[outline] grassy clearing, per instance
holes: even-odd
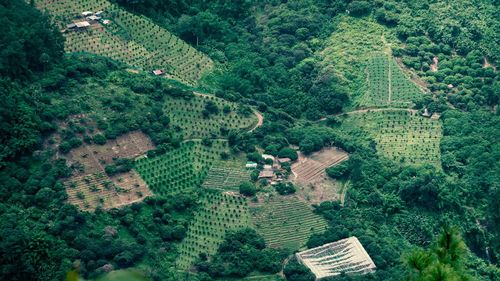
[[[325,230],[327,225],[325,220],[321,217],[313,213],[308,205],[294,197],[287,197],[280,196],[265,199],[261,202],[252,205],[250,210],[257,230],[264,238],[269,247],[281,247],[296,250],[303,246],[307,241],[311,234],[321,232]]]
[[[38,0],[34,2],[39,9],[48,11],[54,18],[57,24],[62,28],[73,21],[84,11],[105,11],[104,18],[110,20],[110,24],[95,23],[84,31],[69,31],[64,34],[67,40],[65,47],[66,52],[86,52],[110,57],[115,60],[123,62],[133,67],[147,71],[155,69],[162,69],[166,71],[168,77],[178,80],[186,84],[195,85],[202,75],[213,68],[213,63],[211,59],[145,17],[132,14],[105,0],[87,0],[65,1]]]
[[[440,167],[440,151],[439,146],[442,133],[442,129],[440,121],[422,117],[413,112],[406,110],[394,110],[388,109],[383,111],[375,111],[348,115],[342,125],[342,130],[349,131],[353,128],[360,128],[370,137],[374,139],[377,145],[377,149],[380,154],[399,162],[408,164],[419,163],[430,163]]]
[[[322,59],[321,63],[325,72],[333,74],[340,78],[350,89],[357,96],[365,87],[365,75],[363,72],[371,56],[375,53],[391,55],[391,47],[397,40],[393,34],[384,27],[373,20],[368,18],[357,18],[346,16],[338,18],[338,23],[335,31],[326,42],[327,47],[319,53]]]
[[[194,216],[188,227],[188,232],[186,236],[179,246],[179,256],[176,262],[177,267],[181,269],[188,269],[199,256],[200,253],[205,253],[211,255],[215,254],[219,246],[223,242],[226,231],[241,229],[253,226],[245,198],[233,196],[217,192],[208,192],[202,201],[200,209]]]

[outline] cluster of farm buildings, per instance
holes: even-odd
[[[258,179],[262,179],[270,181],[271,184],[275,184],[284,180],[285,179],[283,175],[287,171],[283,168],[283,164],[287,163],[289,164],[293,161],[289,158],[281,158],[275,157],[271,155],[266,154],[262,154],[262,157],[267,163],[271,161],[273,163],[264,165],[262,170],[259,173]],[[254,162],[249,162],[246,164],[246,168],[253,169],[257,168],[258,164]]]
[[[78,31],[85,30],[91,26],[94,25],[101,23],[105,25],[109,24],[111,20],[105,19],[103,19],[104,13],[104,11],[98,11],[94,13],[95,12],[89,11],[84,11],[79,15],[70,23],[66,25],[66,30],[65,28],[64,32],[71,31]]]

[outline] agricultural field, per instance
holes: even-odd
[[[146,184],[136,172],[132,170],[129,172],[117,175],[110,178],[106,174],[99,172],[76,177],[72,177],[69,181],[65,182],[66,190],[68,197],[68,202],[78,207],[82,210],[90,211],[94,210],[98,207],[105,209],[117,208],[143,200],[146,197],[152,194]]]
[[[183,131],[184,138],[213,138],[221,135],[221,129],[249,129],[257,123],[257,117],[250,111],[245,114],[239,113],[237,104],[229,102],[217,97],[205,95],[197,95],[193,98],[188,100],[182,99],[166,99],[165,111],[169,117],[172,125],[180,127]],[[218,109],[218,113],[213,113],[206,117],[202,114],[208,102],[211,102],[216,105]],[[223,112],[225,107],[231,112]]]
[[[74,168],[74,173],[78,175],[84,175],[104,171],[105,165],[112,164],[114,159],[121,158],[133,158],[145,154],[146,152],[155,148],[149,137],[140,131],[133,131],[120,136],[113,140],[109,140],[103,145],[85,143],[79,147],[71,150],[67,155],[67,164]]]
[[[135,163],[135,168],[141,176],[154,192],[160,195],[169,195],[174,194],[195,188],[202,183],[210,168],[215,163],[224,163],[221,159],[221,153],[230,151],[225,140],[215,140],[210,147],[201,144],[201,141],[188,141],[183,143],[180,148],[171,151],[159,156],[151,158],[145,157],[138,158]]]
[[[243,165],[239,168],[222,166],[217,165],[210,168],[202,186],[208,188],[238,190],[240,184],[245,181],[249,181],[250,179],[251,170],[244,168]]]
[[[313,153],[307,156],[301,153],[300,152],[298,161],[293,164],[291,168],[294,176],[293,181],[298,187],[297,193],[300,198],[309,203],[316,204],[325,201],[337,200],[339,195],[339,189],[336,182],[329,178],[326,174],[325,169],[340,163],[348,159],[348,154],[345,152],[335,147],[329,147]]]
[[[360,128],[366,132],[368,137],[374,138],[379,153],[398,162],[409,164],[418,163],[430,163],[440,167],[440,140],[442,136],[442,128],[439,120],[432,119],[419,116],[415,111],[409,110],[388,110],[375,110],[362,113],[353,114],[349,114],[344,121],[342,125],[342,129],[347,132],[353,128]]]
[[[394,59],[391,58],[386,55],[374,55],[369,61],[366,68],[367,82],[368,88],[366,92],[359,100],[359,106],[364,107],[402,106],[407,108],[411,103],[412,101],[422,95],[423,91],[414,83],[407,76],[399,66]]]
[[[199,256],[199,254],[204,253],[211,255],[215,254],[219,246],[224,240],[226,231],[241,229],[252,226],[252,222],[247,203],[245,198],[213,191],[206,193],[205,197],[201,203],[199,211],[196,212],[188,227],[188,231],[186,236],[179,246],[179,255],[176,264],[179,269],[189,269],[193,263]]]
[[[258,203],[252,203],[250,210],[256,229],[264,238],[269,247],[285,248],[296,250],[302,247],[313,233],[321,233],[326,229],[327,225],[326,221],[320,216],[316,215],[308,205],[295,197],[286,197],[281,196],[277,197],[261,198]]]
[[[83,210],[91,211],[99,207],[106,209],[116,208],[125,205],[140,201],[151,194],[151,192],[146,184],[137,173],[133,170],[124,173],[120,173],[109,177],[104,171],[105,166],[113,163],[116,158],[133,158],[143,154],[149,150],[154,149],[154,146],[149,138],[143,133],[139,131],[133,131],[118,137],[113,140],[108,140],[104,145],[92,144],[83,144],[79,147],[68,152],[66,156],[68,165],[72,168],[73,172],[69,180],[65,182],[65,185],[68,196],[68,202],[77,206]]]
[[[398,41],[393,33],[389,30],[372,19],[340,16],[335,30],[326,41],[326,48],[320,51],[319,55],[322,60],[320,62],[325,73],[333,74],[341,80],[344,85],[348,87],[355,97],[363,94],[366,89],[364,85],[366,77],[364,70],[367,64],[374,53],[392,55],[391,47],[396,45]]]
[[[166,76],[189,85],[195,85],[202,76],[213,68],[212,60],[183,41],[145,17],[130,13],[107,1],[101,0],[56,1],[48,0],[38,0],[34,2],[40,10],[48,11],[54,18],[61,28],[65,28],[67,24],[81,20],[75,19],[84,11],[104,11],[104,17],[100,22],[92,23],[90,27],[78,31],[68,30],[63,33],[67,40],[65,47],[65,52],[86,52],[110,57],[115,60],[123,62],[135,68],[149,72],[156,69],[161,69],[166,72]],[[103,19],[108,20],[107,24],[102,23]]]

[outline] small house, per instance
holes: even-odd
[[[82,11],[82,16],[86,17],[89,16],[93,15],[93,12],[89,11],[84,11],[83,13]]]
[[[430,117],[431,116],[427,108],[424,109],[424,113],[421,115],[425,117]]]
[[[257,163],[253,162],[247,162],[245,166],[246,168],[251,169],[257,168]]]
[[[157,76],[164,74],[164,71],[159,69],[157,70],[153,70],[153,74]]]
[[[272,165],[264,165],[263,168],[265,170],[272,170],[273,169]]]
[[[286,163],[290,163],[291,161],[291,159],[289,158],[279,158],[277,159],[280,164]]]
[[[274,175],[274,172],[271,170],[264,170],[259,173],[259,177],[257,178],[262,179],[272,179]]]
[[[110,24],[110,20],[106,20],[108,19],[104,20],[101,22],[105,25],[106,25]]]
[[[86,18],[86,19],[91,21],[96,22],[102,18],[94,15],[92,15],[87,17]]]
[[[102,17],[104,13],[104,11],[97,11],[95,14],[95,16]]]
[[[266,154],[262,154],[262,158],[267,159],[265,160],[270,159],[273,161],[275,160],[275,157],[271,155]]]
[[[72,24],[67,24],[66,27],[68,29],[72,29],[76,27],[76,24],[74,23],[70,23]]]
[[[86,28],[90,26],[90,23],[87,21],[83,21],[79,22],[76,22],[75,24],[77,28]]]

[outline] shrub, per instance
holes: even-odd
[[[296,188],[295,187],[292,183],[279,183],[275,185],[275,187],[276,191],[281,195],[287,195],[292,194],[296,192]]]
[[[251,196],[255,195],[257,191],[254,185],[250,182],[244,182],[240,184],[239,189],[240,194],[244,195],[245,196]]]
[[[99,145],[104,145],[106,142],[106,137],[102,134],[96,134],[93,138],[94,143],[98,144]]]

